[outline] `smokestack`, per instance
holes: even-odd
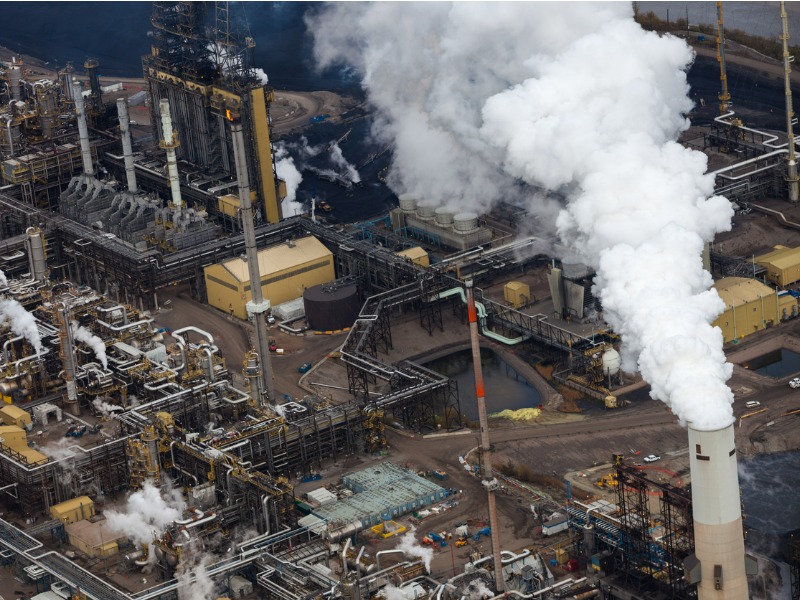
[[[66,384],[67,392],[67,397],[65,400],[65,407],[68,412],[76,416],[80,415],[80,409],[75,381],[75,371],[74,340],[69,317],[69,308],[63,303],[58,305],[57,311],[60,333],[60,341],[63,370],[63,378]]]
[[[127,101],[124,97],[117,100],[117,105],[120,127],[128,190],[134,194],[138,191],[135,172],[130,131],[130,126]]]
[[[15,101],[21,101],[21,82],[23,75],[21,67],[15,64],[13,64],[8,71],[9,86],[11,91],[11,99]]]
[[[495,491],[498,487],[497,479],[493,477],[491,461],[487,414],[485,405],[484,386],[482,372],[476,307],[474,299],[472,280],[467,280],[466,286],[469,324],[475,382],[477,405],[479,417],[481,441],[482,475],[482,484],[486,487],[491,531],[491,541],[493,557],[495,586],[495,592],[504,592],[504,585],[500,548],[499,531],[496,508]]]
[[[85,105],[82,90],[82,86],[80,81],[73,81],[73,93],[75,101],[75,108],[77,113],[81,152],[83,162],[84,174],[88,176],[93,176],[94,172],[92,164],[88,135],[88,130],[85,111]]]
[[[161,147],[166,150],[168,175],[172,194],[172,199],[173,203],[176,208],[181,208],[182,204],[175,149],[180,145],[177,138],[177,132],[173,132],[169,103],[168,99],[161,99],[159,105],[161,117],[163,134],[163,139],[160,143]]]
[[[785,77],[786,115],[788,147],[788,164],[786,181],[788,185],[789,199],[792,203],[797,203],[799,195],[798,176],[795,154],[795,146],[793,130],[793,125],[795,120],[792,105],[792,97],[790,80],[791,68],[791,63],[795,57],[789,53],[788,44],[789,39],[788,18],[785,8],[785,4],[781,0],[781,9],[783,54]]]
[[[241,123],[232,119],[232,138],[239,193],[242,223],[252,299],[246,305],[248,315],[253,321],[255,326],[259,356],[262,364],[260,381],[262,393],[258,399],[259,405],[263,404],[263,392],[274,405],[276,401],[274,389],[265,314],[270,308],[270,301],[263,298],[257,248],[254,227],[253,210],[251,201],[244,140]]]
[[[744,540],[733,424],[719,430],[703,431],[695,429],[688,425],[695,547],[695,556],[700,564],[700,580],[698,586],[698,600],[748,600],[748,589],[745,568]]]

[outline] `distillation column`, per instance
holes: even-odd
[[[692,490],[692,501],[696,558],[700,563],[700,581],[698,585],[698,600],[748,600],[748,584],[746,576],[743,528],[733,424],[715,431],[702,431],[695,429],[690,424],[688,428]]]
[[[716,39],[718,60],[720,67],[720,77],[722,85],[722,90],[719,95],[720,105],[720,116],[728,113],[730,106],[730,96],[728,88],[727,76],[725,58],[725,48],[724,25],[722,9],[722,1],[716,3],[717,8],[718,28],[717,41]]]
[[[75,107],[77,115],[79,132],[80,145],[84,171],[84,174],[90,177],[94,175],[89,142],[84,98],[82,92],[82,84],[78,81],[73,81],[73,93],[75,100]]]
[[[248,316],[253,320],[256,332],[258,352],[261,363],[261,378],[260,382],[261,392],[258,399],[258,405],[264,404],[263,394],[266,393],[268,401],[276,404],[266,324],[266,313],[270,307],[270,301],[263,298],[260,271],[258,263],[258,251],[256,242],[248,172],[246,151],[241,123],[238,119],[233,119],[231,128],[235,162],[239,193],[242,222],[251,291],[251,299],[246,305]]]
[[[66,386],[67,396],[65,400],[65,408],[71,415],[80,416],[80,408],[75,380],[76,364],[74,353],[74,338],[69,317],[69,308],[64,303],[57,305],[57,312],[60,331],[60,346],[63,369],[63,376]]]
[[[138,189],[136,179],[130,130],[130,124],[127,101],[124,97],[117,100],[117,106],[120,126],[125,168],[128,190],[132,193],[137,193]]]
[[[46,256],[44,245],[44,238],[41,230],[37,227],[29,227],[26,231],[25,245],[28,255],[29,268],[32,279],[41,283],[46,283],[48,278]]]
[[[791,68],[791,64],[795,57],[789,53],[788,44],[789,37],[788,22],[788,18],[785,8],[785,3],[781,1],[782,36],[780,36],[783,44],[783,55],[785,78],[786,114],[787,138],[788,142],[787,173],[786,180],[788,185],[789,199],[792,203],[797,203],[799,195],[798,182],[798,177],[793,127],[795,120],[792,105],[792,97],[790,80]]]
[[[177,132],[173,131],[169,102],[167,99],[161,99],[159,105],[162,125],[163,139],[160,143],[160,147],[166,150],[168,175],[171,189],[173,205],[178,209],[182,207],[182,202],[176,156],[176,149],[179,145],[177,137]]]
[[[466,286],[469,324],[477,403],[479,418],[481,442],[482,476],[482,483],[487,490],[487,496],[491,534],[491,541],[493,557],[495,585],[495,591],[502,593],[504,589],[504,582],[502,572],[502,565],[495,493],[498,487],[498,481],[493,475],[491,461],[488,422],[486,411],[484,385],[482,373],[477,316],[473,290],[473,280],[467,280]]]

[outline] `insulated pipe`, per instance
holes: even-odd
[[[92,162],[88,134],[88,128],[86,119],[84,98],[82,92],[82,86],[80,81],[75,80],[73,83],[73,92],[75,100],[75,107],[77,115],[81,153],[83,164],[84,174],[88,176],[93,176],[94,172]]]
[[[119,119],[124,159],[128,190],[133,193],[137,193],[138,189],[136,180],[130,130],[130,124],[127,101],[124,97],[117,100],[117,107]]]
[[[265,529],[264,535],[269,535],[271,530],[269,510],[268,506],[269,506],[270,497],[266,493],[262,499],[262,507],[264,515]]]
[[[690,422],[688,429],[692,490],[692,508],[694,525],[695,555],[700,563],[701,578],[697,587],[699,600],[747,600],[749,596],[745,567],[745,553],[737,463],[733,424],[714,431],[695,430]]]
[[[495,489],[498,481],[493,477],[490,450],[490,443],[486,410],[484,385],[481,364],[479,337],[476,309],[473,290],[473,282],[470,278],[466,283],[469,325],[478,412],[479,416],[481,444],[482,475],[483,483],[487,490],[488,509],[491,529],[491,540],[494,568],[495,590],[499,592],[504,592],[504,585],[500,544],[500,539],[496,507]]]
[[[163,135],[163,139],[160,143],[160,147],[166,150],[167,158],[167,166],[172,196],[172,203],[177,208],[182,208],[182,202],[177,164],[176,154],[175,150],[179,145],[177,137],[177,132],[173,131],[169,103],[168,99],[161,99],[159,103]]]
[[[250,193],[249,178],[247,168],[246,151],[241,123],[236,119],[231,126],[240,202],[242,224],[251,290],[251,301],[247,303],[247,311],[255,326],[257,349],[261,363],[261,374],[260,381],[262,393],[258,399],[258,406],[264,405],[263,394],[274,405],[276,401],[266,323],[266,312],[270,307],[269,301],[263,298],[253,215]]]

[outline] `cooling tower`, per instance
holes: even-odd
[[[733,425],[714,431],[702,431],[694,429],[689,425],[689,444],[695,547],[695,556],[699,563],[698,600],[748,600],[748,589],[745,568],[745,557],[740,495]]]

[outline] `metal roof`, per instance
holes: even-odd
[[[262,278],[268,275],[291,269],[296,266],[320,260],[332,256],[332,252],[313,236],[309,236],[258,251],[259,272]],[[228,271],[236,280],[242,283],[249,283],[250,279],[247,264],[245,257],[241,256],[221,263],[222,267]]]
[[[774,289],[757,280],[739,277],[729,277],[718,280],[714,285],[722,299],[728,308],[738,306],[767,297],[775,293]]]
[[[768,253],[755,258],[755,262],[761,265],[770,265],[777,269],[784,270],[795,266],[800,265],[800,247],[794,248],[790,248],[782,246],[776,246],[774,250]]]

